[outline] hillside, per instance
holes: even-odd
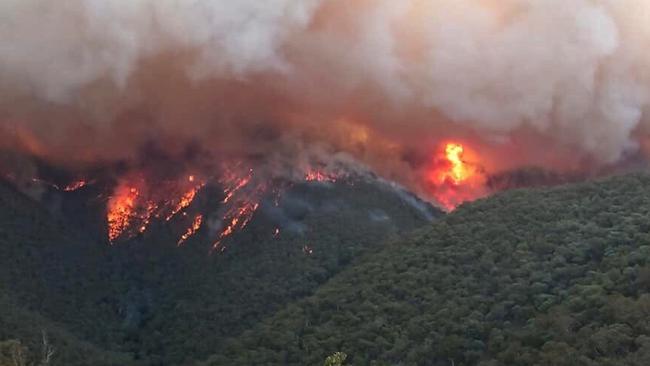
[[[319,365],[330,354],[339,350],[348,354],[348,365],[646,365],[650,362],[650,175],[634,174],[550,189],[512,191],[466,205],[416,235],[393,243],[336,276],[310,297],[292,304],[255,328],[229,340],[227,350],[211,357],[203,365]]]
[[[42,329],[46,331],[56,350],[54,365],[187,365],[220,350],[224,340],[254,326],[288,304],[312,294],[315,289],[341,270],[355,263],[362,254],[380,248],[387,239],[426,224],[428,218],[411,202],[412,198],[383,184],[359,181],[352,184],[331,184],[313,183],[297,185],[283,196],[280,212],[269,205],[263,206],[247,228],[233,237],[224,253],[209,255],[210,237],[204,230],[179,248],[167,225],[158,225],[145,235],[111,246],[98,240],[97,228],[102,226],[92,220],[101,216],[91,210],[98,204],[94,201],[88,209],[80,199],[83,193],[45,195],[46,205],[32,200],[6,185],[0,185],[0,302],[4,316],[0,316],[0,340],[18,339],[38,353]],[[279,235],[272,235],[276,227],[283,228]]]

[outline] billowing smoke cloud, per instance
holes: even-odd
[[[428,159],[441,141],[452,139],[470,143],[484,169],[494,171],[535,164],[562,170],[615,163],[644,146],[650,125],[646,112],[650,95],[650,2],[643,0],[264,0],[203,0],[184,2],[169,0],[73,0],[62,2],[43,0],[0,0],[0,144],[69,165],[133,158],[141,154],[142,145],[155,144],[174,154],[182,154],[189,145],[197,145],[217,157],[265,159],[272,169],[339,154],[350,157],[426,196],[425,172]]]

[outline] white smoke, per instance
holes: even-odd
[[[289,66],[277,53],[290,32],[303,29],[310,19],[317,3],[313,0],[273,0],[203,1],[181,2],[173,0],[134,0],[130,1],[72,0],[61,3],[44,0],[1,0],[0,5],[0,75],[5,79],[16,79],[27,83],[37,95],[56,101],[69,100],[70,96],[84,86],[103,77],[110,77],[118,86],[123,87],[141,59],[164,52],[193,51],[198,52],[190,70],[198,76],[217,75],[242,76],[255,71],[281,70]]]
[[[491,141],[507,141],[511,133],[529,128],[560,146],[572,148],[609,164],[637,148],[641,133],[646,133],[650,83],[650,3],[646,0],[346,0],[200,0],[183,2],[174,0],[0,0],[0,96],[5,98],[0,115],[12,115],[12,104],[6,100],[28,99],[43,105],[64,105],[85,111],[99,99],[119,104],[137,74],[148,74],[145,61],[158,58],[178,61],[191,83],[244,81],[259,104],[274,110],[276,99],[258,100],[255,94],[262,88],[268,95],[281,96],[286,114],[307,114],[301,119],[318,120],[324,110],[328,116],[343,117],[352,109],[368,127],[408,137],[411,130],[417,130],[419,139],[435,138],[439,131],[460,125]],[[207,125],[221,122],[211,114],[198,117],[188,112],[192,118],[183,124]],[[87,88],[108,83],[112,86],[104,93],[86,95]],[[140,100],[147,100],[147,90],[136,91]],[[208,94],[234,94],[212,88]],[[51,118],[46,112],[30,118]],[[199,135],[211,129],[195,128]]]
[[[613,68],[625,67],[621,44],[628,35],[618,27],[630,19],[617,17],[611,9],[648,2],[628,1],[547,0],[510,2],[511,6],[500,10],[478,7],[475,1],[438,2],[437,15],[426,32],[430,46],[423,72],[424,80],[425,100],[454,119],[488,131],[507,133],[522,125],[529,125],[566,143],[574,144],[601,158],[609,161],[618,159],[625,150],[632,146],[631,132],[640,121],[642,109],[648,103],[642,92],[650,85],[639,84],[638,75],[631,70],[629,76],[611,72]],[[646,24],[636,23],[637,28],[648,28]],[[647,13],[650,6],[645,5],[643,10]]]

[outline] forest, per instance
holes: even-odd
[[[274,244],[262,222],[241,235],[240,240],[224,257],[208,258],[199,250],[160,245],[161,237],[144,238],[124,247],[106,247],[85,241],[83,233],[69,230],[65,220],[52,218],[33,203],[4,191],[0,195],[2,268],[0,272],[0,365],[10,365],[10,355],[22,346],[32,366],[41,363],[44,331],[55,352],[50,365],[441,365],[650,365],[650,175],[638,173],[552,188],[518,189],[469,203],[429,223],[395,197],[366,184],[306,191],[314,207],[344,196],[350,203],[332,215],[323,210],[309,210],[304,219],[310,228],[313,254],[303,252],[305,234],[288,235]],[[389,225],[360,216],[379,201],[391,219]]]
[[[644,173],[625,176],[549,189],[516,190],[465,205],[432,225],[407,238],[390,243],[379,252],[366,256],[361,263],[345,270],[316,291],[314,295],[290,305],[258,326],[228,341],[226,352],[212,357],[202,365],[316,365],[330,353],[340,351],[346,354],[348,365],[626,365],[650,365],[650,177]]]
[[[52,209],[21,194],[8,185],[0,185],[0,340],[13,341],[6,346],[15,351],[17,342],[27,349],[31,364],[40,358],[44,331],[55,350],[51,365],[191,365],[222,349],[225,340],[246,330],[293,302],[310,295],[337,273],[355,263],[365,253],[377,250],[388,240],[426,224],[432,215],[440,215],[439,211],[424,206],[430,213],[409,201],[414,198],[385,185],[358,181],[336,184],[315,183],[299,185],[283,196],[282,213],[267,203],[243,232],[238,233],[222,254],[209,253],[210,239],[206,229],[179,248],[168,224],[155,227],[148,233],[127,242],[109,245],[95,231],[96,223],[87,223],[92,214],[78,215],[83,205],[76,201],[71,213],[65,205]],[[58,201],[50,196],[41,201]]]

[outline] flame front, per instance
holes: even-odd
[[[159,181],[155,184],[151,184],[152,179],[146,170],[122,177],[107,204],[108,238],[112,244],[120,239],[127,239],[146,232],[153,220],[170,222],[181,213],[186,216],[189,208],[203,187],[211,182],[192,175],[184,175],[182,179],[170,179]],[[280,194],[292,183],[274,183],[273,178],[257,176],[252,168],[246,166],[240,162],[225,163],[221,166],[219,177],[213,182],[221,186],[223,194],[220,204],[222,227],[215,235],[212,251],[225,251],[224,241],[247,226],[257,211],[263,198],[268,196],[275,205],[279,205]],[[318,169],[308,169],[303,175],[306,182],[335,182],[341,176]],[[204,221],[205,213],[195,215],[191,224],[181,232],[177,242],[179,246],[184,243],[199,230]],[[86,182],[74,182],[73,188],[77,189],[84,186]],[[280,229],[276,228],[272,236],[279,237]]]
[[[264,182],[252,184],[253,178],[253,169],[245,169],[244,173],[238,172],[239,168],[239,163],[233,166],[224,168],[225,173],[220,182],[224,187],[224,198],[221,202],[228,206],[222,219],[225,225],[218,235],[217,239],[213,244],[212,249],[222,251],[226,249],[223,245],[223,241],[237,231],[244,229],[250,221],[259,207],[259,202],[263,195],[267,193],[267,186]]]
[[[134,187],[120,186],[116,190],[114,195],[109,199],[108,206],[107,220],[108,224],[108,233],[109,241],[113,242],[123,234],[130,227],[135,211],[136,204],[139,194],[138,190]]]
[[[181,245],[188,239],[196,233],[200,228],[202,224],[203,218],[204,217],[200,214],[196,216],[195,217],[192,223],[192,224],[181,237],[177,243],[177,245]]]
[[[177,214],[190,206],[200,189],[204,186],[203,182],[196,184],[194,176],[189,176],[188,182],[193,184],[190,188],[186,188],[188,184],[175,181],[162,182],[156,186],[148,186],[145,180],[140,178],[124,177],[115,189],[107,205],[108,237],[111,244],[120,238],[129,238],[139,233],[145,233],[153,218],[163,218],[168,222]],[[185,187],[185,193],[179,193],[179,191]],[[177,199],[168,199],[176,195]]]
[[[217,240],[213,245],[213,250],[223,250],[222,244],[223,240],[233,234],[234,232],[239,231],[245,228],[252,218],[259,206],[259,202],[254,202],[248,201],[231,210],[224,216],[224,220],[229,220],[229,222],[219,235]]]
[[[197,192],[201,189],[203,185],[198,186],[194,187],[189,190],[184,194],[180,198],[177,203],[172,210],[166,217],[166,221],[170,221],[176,214],[189,206],[193,201],[196,196]],[[194,180],[189,180],[192,181]]]
[[[336,182],[338,177],[336,175],[332,174],[326,173],[320,170],[311,170],[306,173],[305,177],[305,181],[312,182],[310,181],[323,182]]]
[[[435,200],[441,204],[446,210],[451,211],[463,202],[470,201],[480,197],[484,194],[484,176],[476,163],[469,162],[465,159],[466,147],[459,143],[453,142],[447,142],[441,150],[440,155],[433,160],[433,164],[429,174],[429,185],[431,193]]]

